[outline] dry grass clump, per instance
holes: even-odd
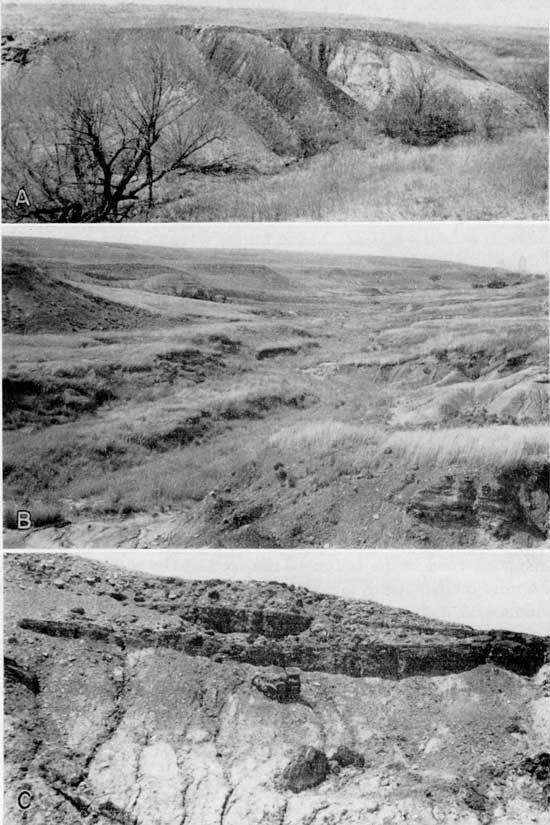
[[[301,464],[320,487],[328,486],[342,476],[353,474],[363,470],[371,464],[374,459],[380,436],[376,427],[358,426],[328,419],[327,421],[304,423],[282,429],[271,436],[268,445],[273,459],[283,460],[286,467],[297,467]]]
[[[184,449],[160,453],[152,453],[137,466],[121,468],[115,472],[91,474],[87,477],[79,476],[66,489],[67,496],[77,501],[87,500],[89,511],[98,515],[112,513],[150,512],[156,508],[163,510],[174,507],[181,509],[202,500],[210,490],[218,485],[221,479],[230,477],[231,472],[252,459],[257,452],[256,444],[235,443],[235,438],[229,435],[211,443],[193,444]]]
[[[386,441],[384,445],[409,463],[430,464],[443,467],[453,464],[463,464],[504,469],[509,467],[530,465],[550,461],[550,431],[547,425],[523,426],[503,425],[471,428],[463,427],[434,430],[395,431]]]
[[[288,427],[273,434],[269,440],[270,445],[291,449],[312,445],[320,449],[329,449],[345,442],[354,444],[358,446],[369,443],[372,439],[372,433],[364,428],[337,421],[324,421],[303,424],[293,427]]]
[[[540,314],[526,317],[518,325],[518,318],[500,319],[495,325],[495,318],[466,319],[461,316],[456,319],[442,319],[435,321],[415,322],[406,327],[394,327],[378,335],[377,344],[384,347],[384,351],[389,358],[393,359],[398,357],[400,362],[417,357],[434,356],[440,357],[443,352],[459,352],[465,355],[470,355],[483,351],[487,357],[498,356],[517,351],[529,351],[533,357],[541,360],[547,360],[548,346],[547,324],[540,322]],[[403,351],[407,353],[406,357],[402,355]],[[378,362],[382,360],[380,355]]]
[[[31,515],[32,528],[49,526],[58,523],[62,520],[62,514],[61,510],[57,505],[40,501],[35,502],[29,505],[15,502],[15,500],[9,500],[4,502],[4,510],[3,514],[4,526],[7,529],[18,529],[18,522],[17,513],[21,510],[28,510]]]
[[[231,390],[212,405],[212,415],[227,419],[233,419],[253,417],[259,417],[273,408],[279,406],[288,406],[301,407],[306,405],[309,400],[313,400],[311,395],[283,384],[272,390],[260,387],[256,388],[242,388]]]
[[[192,388],[196,407],[180,402],[172,404],[155,402],[116,408],[101,421],[83,421],[50,427],[46,430],[25,435],[25,450],[21,449],[21,435],[14,431],[4,445],[5,480],[13,500],[24,494],[39,495],[46,488],[52,496],[72,498],[70,491],[74,485],[90,490],[89,494],[104,497],[107,489],[114,500],[135,501],[145,507],[149,496],[155,501],[164,495],[172,501],[182,489],[204,487],[196,479],[203,475],[210,476],[210,467],[215,465],[211,457],[208,461],[209,467],[199,467],[209,449],[206,439],[222,437],[230,422],[242,421],[244,427],[269,415],[270,411],[284,407],[299,409],[314,402],[314,396],[289,382],[282,381],[269,384],[259,382],[254,386],[237,387],[224,393],[213,394],[205,392],[203,398],[195,398],[199,390]],[[197,469],[193,480],[185,478],[191,448],[198,450]],[[131,478],[130,486],[137,494],[123,493],[125,480],[116,494],[112,490],[114,475],[122,479]],[[159,455],[157,464],[154,455],[166,452],[171,456],[165,462]],[[149,465],[155,478],[147,477]],[[155,467],[162,468],[157,475]]]
[[[527,350],[542,357],[548,350],[548,338],[544,326],[538,320],[528,326],[510,327],[504,335],[495,334],[490,332],[464,333],[457,331],[441,332],[437,337],[430,340],[427,350],[431,354],[437,354],[443,350],[459,350],[467,355],[483,350],[488,353],[512,352],[516,350]]]
[[[373,139],[368,148],[363,150],[337,148],[273,176],[260,175],[243,180],[230,179],[198,181],[192,196],[184,198],[176,191],[170,192],[167,199],[174,201],[157,209],[156,220],[225,221],[229,220],[272,221],[301,219],[320,220],[440,220],[546,219],[548,210],[547,195],[548,143],[544,134],[530,131],[509,136],[499,142],[489,142],[473,138],[460,138],[450,143],[429,147],[408,147],[390,139]]]

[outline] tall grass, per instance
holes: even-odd
[[[380,435],[376,427],[358,426],[334,420],[326,420],[317,422],[303,423],[281,429],[270,437],[268,447],[271,460],[283,461],[285,466],[296,469],[300,465],[319,487],[328,487],[340,477],[362,472],[372,464],[375,458]]]
[[[21,502],[18,503],[12,500],[4,501],[3,515],[4,527],[7,529],[18,529],[18,521],[17,514],[19,510],[28,509],[31,514],[32,527],[46,527],[57,523],[62,520],[62,512],[60,507],[54,504],[41,501]]]
[[[501,142],[490,142],[472,138],[465,138],[432,147],[406,147],[396,141],[375,138],[366,151],[338,148],[272,176],[258,176],[243,180],[232,178],[198,181],[193,196],[159,208],[155,220],[242,221],[317,220],[441,220],[546,219],[548,214],[547,189],[547,138],[543,133],[530,131],[509,136]],[[180,198],[180,193],[174,190],[169,197]]]
[[[294,427],[288,427],[273,434],[268,441],[270,445],[286,449],[299,450],[305,447],[311,447],[319,451],[325,451],[346,446],[358,449],[372,444],[375,434],[373,430],[336,421],[325,421],[298,425]]]
[[[257,452],[257,443],[247,443],[228,434],[212,443],[204,443],[170,451],[166,453],[152,453],[137,466],[125,467],[110,473],[91,473],[87,476],[78,476],[66,489],[67,496],[75,500],[87,500],[91,511],[99,515],[106,512],[151,512],[154,508],[169,509],[173,507],[183,509],[201,500],[224,479],[229,479],[231,472],[253,459]]]
[[[391,448],[396,455],[410,463],[437,465],[441,467],[454,464],[465,464],[473,468],[477,466],[498,469],[504,469],[515,466],[526,466],[550,461],[550,431],[547,425],[526,426],[522,427],[503,425],[473,428],[461,427],[448,429],[401,431],[394,432],[385,442],[385,448]]]

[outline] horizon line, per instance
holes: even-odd
[[[505,266],[471,263],[452,258],[422,257],[407,255],[360,252],[332,252],[309,249],[298,250],[290,248],[259,246],[223,246],[169,245],[165,243],[155,243],[151,241],[132,241],[92,240],[81,238],[72,238],[60,236],[49,237],[26,235],[12,235],[2,232],[2,241],[7,238],[16,239],[27,239],[35,241],[55,241],[69,243],[77,243],[119,247],[148,247],[164,249],[200,252],[252,252],[276,254],[280,253],[301,256],[305,255],[318,257],[361,258],[379,258],[391,260],[425,261],[449,264],[457,264],[466,268],[476,267],[482,269],[493,269],[513,273],[517,270]],[[549,273],[538,271],[521,274],[540,275],[546,277]],[[33,0],[25,0],[26,3]]]

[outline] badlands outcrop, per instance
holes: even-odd
[[[549,639],[504,631],[481,632],[376,604],[317,594],[300,587],[272,582],[185,581],[144,575],[76,557],[26,553],[5,558],[5,680],[6,813],[10,820],[20,816],[17,799],[23,790],[32,794],[27,823],[134,823],[138,825],[241,825],[268,825],[422,823],[505,823],[548,822],[550,704]]]
[[[536,126],[536,117],[528,102],[513,90],[483,75],[447,48],[421,38],[391,32],[332,28],[277,28],[265,30],[235,26],[180,26],[171,28],[184,56],[180,84],[200,88],[202,98],[209,99],[226,126],[221,155],[232,157],[222,171],[254,170],[272,173],[301,158],[320,153],[336,143],[355,144],[379,104],[390,101],[420,75],[429,75],[431,85],[458,94],[463,102],[472,107],[470,115],[473,126],[476,108],[483,100],[499,107],[502,128],[513,131]],[[21,70],[40,72],[42,63],[76,36],[74,32],[23,31],[7,29],[3,30],[2,57],[6,79]],[[133,34],[124,33],[125,39],[136,37],[135,49],[140,50],[139,30]],[[167,30],[151,29],[151,37],[163,37]]]

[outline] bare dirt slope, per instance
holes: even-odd
[[[261,252],[179,250],[86,244],[30,243],[5,244],[5,266],[17,261],[42,269],[45,284],[53,271],[68,287],[56,307],[61,320],[75,294],[99,297],[121,310],[110,328],[52,332],[51,319],[34,333],[4,334],[4,479],[10,527],[16,510],[27,507],[36,513],[34,532],[8,534],[7,542],[44,546],[538,546],[548,536],[548,406],[546,281],[542,277],[431,261]],[[150,312],[154,322],[124,329],[128,312]],[[37,325],[46,308],[38,301],[26,308]]]
[[[139,825],[218,822],[224,825],[304,825],[311,823],[348,825],[416,822],[422,825],[548,822],[549,762],[549,710],[548,639],[503,632],[479,633],[467,627],[442,623],[370,602],[348,601],[277,583],[188,582],[133,574],[117,568],[59,554],[55,555],[9,555],[5,561],[5,779],[7,816],[18,817],[17,798],[21,790],[30,789],[33,798],[25,820],[30,823],[118,823]],[[396,673],[386,669],[389,651],[402,662],[417,663]],[[363,673],[350,672],[361,649]]]
[[[137,326],[144,327],[155,320],[155,315],[135,308],[127,308],[95,296],[57,278],[46,274],[35,267],[27,267],[23,263],[14,261],[3,268],[3,328],[5,332],[27,333],[38,332],[67,332],[85,329],[91,330],[131,328]]]

